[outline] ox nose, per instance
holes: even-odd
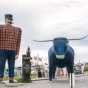
[[[64,59],[65,55],[56,55],[56,58],[59,59]]]

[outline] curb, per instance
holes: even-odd
[[[48,80],[50,78],[36,78],[34,79],[30,79],[33,81],[39,81],[44,80]],[[84,74],[80,75],[75,75],[75,77],[86,76],[88,76],[88,74]],[[63,78],[69,78],[67,77],[57,77],[54,79]]]
[[[9,84],[5,84],[4,86],[9,87],[16,87],[26,85],[23,83],[7,83]]]
[[[48,80],[50,78],[36,78],[34,79],[30,79],[33,81],[39,81],[44,80]],[[75,77],[86,76],[88,76],[88,74],[81,74],[79,75],[75,75]],[[63,78],[69,78],[67,77],[57,77],[54,79]],[[9,82],[7,81],[3,81],[7,83]]]

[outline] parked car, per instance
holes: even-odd
[[[79,67],[75,67],[77,68],[74,68],[74,73],[77,74],[81,74],[81,69]]]

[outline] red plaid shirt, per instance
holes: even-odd
[[[13,26],[7,25],[0,25],[0,50],[16,50],[16,55],[19,55],[20,44],[21,40],[21,33],[22,33],[21,29]]]

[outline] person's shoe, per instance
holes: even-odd
[[[9,80],[9,83],[17,83],[17,81],[13,80]]]
[[[47,81],[50,83],[52,83],[52,81]]]
[[[0,81],[0,84],[4,84],[6,83],[1,80]]]

